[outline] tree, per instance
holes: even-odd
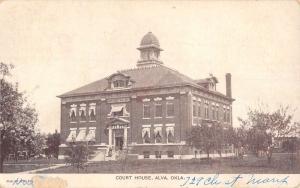
[[[262,127],[253,127],[248,131],[247,140],[250,146],[250,148],[257,156],[259,155],[259,151],[266,151],[266,150],[272,143],[272,136],[265,131],[267,130],[260,128]]]
[[[249,108],[247,114],[247,118],[245,119],[239,118],[241,126],[247,127],[248,129],[247,141],[253,151],[257,154],[261,150],[272,152],[267,148],[271,148],[272,143],[272,139],[279,137],[285,137],[287,136],[296,129],[295,122],[293,125],[292,120],[293,114],[290,112],[291,110],[289,106],[280,105],[279,108],[273,111],[266,110],[262,105],[257,108],[252,108],[254,109]],[[271,157],[271,152],[270,155]]]
[[[29,103],[27,99],[24,95],[24,93],[18,91],[18,83],[13,83],[8,79],[11,75],[11,70],[14,66],[0,63],[0,122],[3,126],[0,133],[1,148],[0,173],[3,172],[3,162],[6,157],[11,153],[17,154],[20,149],[27,149],[31,146],[35,131],[35,126],[37,122],[37,114],[35,110]]]
[[[224,140],[223,135],[223,128],[218,124],[203,124],[205,125],[192,127],[192,129],[188,137],[188,143],[193,147],[197,149],[200,149],[206,152],[208,160],[210,157],[210,153],[214,150],[219,150],[221,153],[222,145]]]
[[[78,173],[79,173],[80,169],[84,169],[86,162],[87,164],[88,157],[90,153],[87,146],[82,144],[72,144],[70,148],[71,149],[66,150],[66,156],[67,156],[65,160],[66,164],[69,164],[75,168],[76,168]]]
[[[29,155],[32,156],[40,156],[40,155],[45,153],[46,143],[46,135],[36,131],[36,133],[34,133],[33,138],[30,140],[31,142],[28,146]]]
[[[296,148],[297,138],[295,137],[291,137],[293,138],[289,138],[283,141],[282,144],[282,149],[287,152],[295,152]]]
[[[55,133],[51,134],[48,134],[46,139],[47,151],[47,155],[49,156],[53,155],[54,157],[58,159],[59,150],[60,140],[60,135],[57,131],[56,129]]]

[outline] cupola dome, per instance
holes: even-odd
[[[160,46],[159,42],[157,38],[152,32],[148,32],[142,39],[140,44],[141,48],[143,46],[153,46],[151,45],[159,47]]]
[[[162,64],[162,63],[159,58],[161,49],[160,46],[159,41],[155,35],[151,32],[149,32],[145,35],[144,35],[140,43],[140,47],[138,48],[137,48],[140,52],[140,59],[137,64],[138,67],[153,66],[159,65]]]

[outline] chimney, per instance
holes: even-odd
[[[226,96],[230,98],[232,98],[231,83],[231,74],[230,73],[226,73]]]

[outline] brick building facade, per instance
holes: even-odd
[[[125,152],[129,155],[139,158],[177,158],[181,155],[184,159],[193,157],[194,150],[186,144],[187,133],[194,126],[200,126],[205,123],[219,122],[225,127],[232,126],[232,104],[233,100],[231,94],[231,75],[226,73],[226,95],[216,91],[218,79],[211,74],[209,78],[194,80],[174,70],[163,65],[159,57],[162,50],[156,37],[150,32],[143,37],[139,48],[140,56],[136,68],[118,71],[101,80],[89,84],[59,96],[61,100],[61,134],[60,157],[63,157],[64,150],[69,147],[69,143],[85,143],[96,152],[95,159],[101,160],[106,157],[114,159]]]

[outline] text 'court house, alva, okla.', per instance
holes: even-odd
[[[221,124],[225,128],[232,127],[232,104],[233,100],[231,92],[231,73],[226,73],[226,94],[222,94],[216,90],[218,79],[211,74],[208,78],[200,79],[192,79],[164,65],[160,58],[161,48],[157,37],[149,31],[142,39],[140,45],[137,49],[140,51],[140,58],[137,62],[136,68],[117,71],[107,77],[83,86],[59,96],[61,100],[61,133],[60,158],[64,158],[64,153],[71,144],[82,143],[86,144],[94,153],[91,160],[97,161],[106,160],[116,160],[125,155],[138,159],[150,158],[173,159],[181,158],[186,159],[194,158],[194,152],[205,155],[203,151],[198,151],[187,144],[188,133],[194,126],[209,125],[215,123]],[[229,154],[234,153],[231,144],[223,147],[222,152]]]

